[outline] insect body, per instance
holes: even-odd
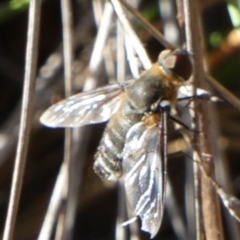
[[[165,61],[173,58],[175,69],[178,69],[179,60],[184,60],[187,67],[191,67],[189,57],[185,51],[183,52],[178,51],[172,52],[167,50],[162,53],[159,58],[159,62],[155,63],[150,70],[144,72],[140,75],[139,79],[126,88],[120,108],[116,114],[111,118],[104,133],[102,140],[98,149],[98,153],[96,154],[94,168],[96,173],[102,177],[110,180],[118,178],[122,173],[122,154],[127,132],[128,132],[131,127],[142,120],[144,116],[159,112],[159,103],[163,100],[168,100],[174,104],[177,96],[176,92],[181,82],[179,78],[181,76],[175,76],[167,73],[172,69],[165,70],[164,68],[166,63]],[[178,57],[183,59],[177,59]]]
[[[142,221],[142,230],[148,231],[153,238],[158,231],[162,219],[165,183],[165,161],[166,157],[165,146],[166,140],[164,128],[165,124],[161,114],[161,103],[166,99],[173,108],[177,100],[177,92],[182,82],[186,80],[190,77],[192,68],[191,62],[188,54],[183,50],[165,50],[160,55],[157,63],[153,64],[151,69],[144,71],[136,81],[128,81],[123,87],[123,91],[117,84],[108,86],[86,93],[82,93],[69,98],[54,105],[47,110],[41,117],[41,122],[46,125],[52,127],[73,127],[102,122],[109,120],[96,154],[95,156],[94,171],[102,178],[110,180],[115,180],[123,176],[127,194],[127,200],[134,216],[139,216]]]

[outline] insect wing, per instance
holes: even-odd
[[[163,160],[161,154],[160,141],[161,143],[161,130],[156,124],[151,126],[146,126],[144,122],[141,122],[134,125],[127,134],[125,146],[123,152],[123,164],[124,182],[128,206],[130,211],[135,216],[140,216],[142,223],[141,229],[150,233],[152,238],[157,234],[162,220],[165,189],[165,172]]]
[[[193,86],[191,85],[182,85],[178,90],[177,99],[180,100],[190,99],[194,97],[193,94]],[[212,101],[218,101],[219,99],[211,94],[211,93],[207,91],[200,88],[196,88],[196,96],[200,98],[204,98],[209,99]]]
[[[88,124],[98,123],[107,121],[118,109],[121,103],[121,98],[120,94],[122,91],[118,84],[112,84],[92,91],[86,92],[81,93],[70,97],[52,106],[44,112],[40,119],[41,123],[47,126],[52,127],[77,127],[82,126]]]

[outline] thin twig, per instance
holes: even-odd
[[[188,239],[187,238],[186,224],[184,224],[184,220],[182,214],[179,204],[176,200],[176,198],[173,187],[171,183],[171,181],[167,181],[166,200],[165,204],[167,212],[168,215],[171,220],[171,223],[174,231],[177,237],[177,239],[182,240]]]
[[[126,54],[128,62],[129,67],[132,75],[133,77],[133,78],[137,79],[139,76],[139,63],[138,59],[135,54],[135,52],[131,43],[127,37],[126,35],[124,36],[125,44]]]
[[[166,40],[167,39],[173,45],[180,47],[182,46],[182,41],[179,27],[177,23],[176,14],[175,1],[161,0],[158,1],[159,6],[159,10],[161,15],[162,25],[163,23],[163,32]],[[165,10],[168,9],[168,11]]]
[[[118,204],[117,202],[118,207],[117,212],[117,216],[115,230],[115,239],[126,239],[127,237],[127,229],[121,225],[125,220],[126,222],[126,201],[125,194],[124,185],[122,181],[119,181],[117,186],[118,188]]]
[[[32,109],[34,92],[36,73],[37,63],[38,49],[39,29],[40,19],[41,1],[37,0],[33,0],[30,2],[29,13],[28,32],[27,41],[27,45],[25,65],[25,73],[24,82],[23,97],[21,115],[20,123],[19,136],[16,155],[13,175],[11,192],[6,222],[3,236],[3,240],[9,240],[13,238],[13,234],[16,218],[22,185],[27,153],[28,148],[32,117]]]
[[[122,27],[119,21],[117,21],[117,79],[118,83],[123,84],[125,76],[125,66],[126,60],[125,55],[124,40],[124,36],[123,32]]]
[[[111,0],[112,3],[115,11],[119,20],[122,25],[124,32],[129,40],[133,46],[133,47],[138,55],[145,69],[149,69],[151,66],[152,65],[146,52],[146,51],[143,46],[136,34],[132,28],[131,25],[128,20],[121,5],[118,0]]]
[[[221,84],[215,79],[207,73],[206,72],[205,77],[206,81],[219,93],[221,97],[231,104],[236,108],[239,110],[240,110],[240,99],[238,98],[233,94],[229,91]]]
[[[72,22],[72,10],[71,3],[67,0],[61,0],[62,15],[63,33],[63,47],[64,67],[64,73],[65,81],[64,79],[65,85],[65,96],[67,97],[71,96],[72,92],[72,76],[73,52],[73,43]]]
[[[73,228],[67,221],[71,218],[74,218],[74,214],[69,215],[69,203],[72,202],[71,198],[75,196],[68,194],[73,192],[69,189],[74,185],[69,181],[72,180],[70,172],[70,167],[73,162],[73,156],[71,155],[72,141],[72,129],[65,129],[64,155],[63,171],[66,171],[64,181],[62,188],[62,199],[64,204],[61,209],[62,210],[59,215],[59,219],[57,227],[56,239],[69,239]],[[72,72],[73,58],[73,43],[72,38],[73,40],[72,25],[72,10],[71,3],[67,0],[62,0],[61,3],[62,14],[63,34],[63,50],[64,70],[64,74],[65,80],[64,78],[65,88],[65,96],[68,97],[72,94],[72,86],[73,76]],[[75,221],[70,220],[71,224]]]
[[[198,169],[199,169],[196,163],[194,164],[196,189],[195,193],[196,203],[196,211],[197,239],[217,239],[222,239],[223,235],[219,205],[219,201],[214,188],[211,184]],[[200,39],[202,39],[201,35],[200,18],[197,3],[189,0],[184,0],[183,2],[185,19],[187,46],[188,51],[193,53],[194,70],[193,75],[195,91],[197,87],[203,86],[202,80],[204,79],[204,74],[203,53]],[[207,137],[210,132],[210,130],[207,107],[202,105],[204,104],[196,99],[193,102],[194,113],[192,112],[193,125],[197,131],[193,133],[193,145],[197,146],[200,152],[199,153],[194,150],[194,160],[197,154],[202,154],[202,159],[204,159],[203,154],[207,154],[212,156],[211,140]],[[213,158],[210,158],[205,161],[206,168],[210,175],[214,177],[214,167]]]
[[[106,71],[108,82],[109,84],[116,83],[115,68],[115,64],[116,60],[114,55],[112,53],[112,48],[116,46],[116,42],[115,39],[111,38],[110,37],[107,41],[107,44],[104,49],[103,53],[104,59],[104,63]]]
[[[168,42],[165,38],[159,31],[158,29],[157,29],[150,23],[136,10],[130,5],[125,1],[123,0],[119,0],[126,9],[130,12],[140,21],[147,31],[151,34],[161,43],[167,48],[171,49],[175,49],[176,47],[176,46]]]
[[[95,72],[98,67],[103,56],[102,55],[103,50],[106,43],[106,40],[110,32],[110,27],[112,22],[111,22],[113,14],[113,10],[112,6],[109,2],[105,2],[103,13],[103,17],[102,17],[100,25],[98,30],[98,34],[92,52],[91,58],[89,63],[89,67],[91,72]]]
[[[66,171],[64,171],[63,165],[62,165],[58,175],[58,177],[54,187],[54,192],[53,190],[52,195],[48,208],[47,213],[45,216],[45,218],[40,232],[38,238],[38,240],[46,240],[50,239],[52,234],[53,228],[54,225],[57,217],[57,214],[59,210],[61,202],[60,201],[62,194],[62,188],[64,181],[64,180],[66,177],[65,175]]]
[[[103,56],[102,52],[104,51],[104,47],[105,47],[108,36],[109,36],[112,18],[113,14],[113,10],[112,6],[110,2],[106,1],[104,6],[103,15],[101,22],[95,42],[92,52],[92,54],[89,63],[89,70],[91,74],[91,78],[90,76],[86,81],[84,85],[84,91],[85,91],[92,89],[95,85],[96,87],[96,80],[94,79],[94,75],[96,74],[102,60]]]
[[[112,45],[111,43],[115,41],[111,38],[108,38],[108,39],[104,47],[103,54],[104,61],[108,80],[108,83],[112,83],[117,81],[116,80],[114,74],[115,60],[112,53]],[[102,20],[103,13],[102,2],[100,1],[95,1],[97,0],[93,1],[93,10],[95,21],[96,26],[99,28]],[[111,20],[111,16],[110,18],[109,21]],[[115,49],[115,44],[114,47]],[[108,15],[110,16],[112,15]]]
[[[103,12],[103,8],[102,4],[103,5],[102,1],[97,0],[93,0],[92,3],[93,14],[95,22],[95,23],[99,28],[101,20],[102,18]]]
[[[195,196],[194,200],[195,214],[196,234],[196,239],[199,240],[203,240],[203,226],[201,220],[201,211],[200,207],[201,203],[200,201],[201,197],[200,190],[200,184],[198,167],[196,163],[193,163],[194,175],[194,188],[195,186],[194,192]],[[190,8],[190,3],[186,0],[187,1],[183,1],[183,8],[185,19],[185,28],[187,44],[187,48],[189,52],[192,52],[194,48],[193,45],[193,37],[192,30],[193,26],[192,21],[192,17],[190,13],[191,9]],[[193,121],[192,125],[197,129],[199,128],[196,124],[196,112],[192,111],[191,114]],[[196,78],[196,72],[198,71],[193,71],[193,75],[194,81]],[[196,85],[194,85],[195,87],[193,94],[194,96],[196,89]],[[193,108],[193,109],[196,104],[193,102],[190,104],[195,105],[191,107]],[[195,59],[193,59],[193,62],[196,67]],[[196,139],[197,138],[196,134],[194,134],[194,138]],[[193,158],[196,158],[195,157],[193,154]],[[194,150],[193,153],[194,154]]]

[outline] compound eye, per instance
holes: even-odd
[[[163,67],[166,72],[172,75],[179,77],[185,81],[188,80],[192,73],[192,64],[190,56],[186,50],[182,49],[177,49],[173,51],[169,50],[165,50],[161,52],[158,59],[158,63]]]

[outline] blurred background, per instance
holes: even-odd
[[[61,8],[59,0],[43,0],[42,5],[38,65],[31,134],[23,185],[16,225],[14,239],[21,240],[27,240],[36,239],[40,231],[60,168],[63,159],[64,129],[50,129],[40,125],[39,118],[45,109],[64,97]],[[13,167],[17,144],[24,71],[28,10],[28,1],[16,0],[1,1],[0,10],[0,233],[3,232],[10,190]],[[105,124],[98,124],[93,126],[86,126],[84,138],[90,142],[79,146],[79,167],[78,194],[75,224],[72,239],[97,240],[114,240],[119,196],[116,185],[102,182],[92,170],[93,158],[104,128]],[[206,63],[209,71],[217,80],[236,96],[240,96],[240,52],[239,27],[240,17],[239,2],[218,0],[210,1],[199,1],[203,27]],[[224,186],[225,190],[240,198],[240,112],[227,102],[214,103],[213,115],[210,120],[214,126],[218,126],[218,136],[214,140],[221,158],[224,162],[224,167],[216,170],[216,177]],[[96,35],[98,31],[93,13],[93,6],[92,1],[72,0],[73,11],[74,41],[73,88],[75,93],[81,92],[87,73],[87,67]],[[165,33],[167,40],[177,43],[176,36],[169,34],[167,30],[176,17],[176,11],[170,14],[170,23],[165,15],[164,1],[150,0],[141,0],[138,5],[138,9],[146,19],[161,31]],[[190,183],[186,178],[185,160],[180,158],[171,158],[168,162],[169,178],[173,185],[175,193],[169,198],[175,198],[184,219],[188,222],[185,211],[187,204],[184,190]],[[164,47],[145,30],[140,23],[132,18],[131,21],[148,54],[152,61],[156,61],[159,53]],[[163,222],[159,234],[155,239],[179,239],[176,229],[172,226],[173,219],[165,212]],[[227,239],[240,239],[240,225],[234,220],[229,220],[227,212],[223,220],[223,226],[228,226],[223,230]],[[109,73],[103,63],[98,74],[98,85],[103,85],[109,82]],[[182,138],[170,125],[169,130],[169,146]],[[141,233],[140,239],[149,239],[149,234]],[[229,179],[228,183],[224,183],[225,175]],[[110,34],[113,38],[115,34],[113,30]],[[117,64],[113,56],[114,61],[113,66]],[[176,9],[174,1],[172,7]]]

